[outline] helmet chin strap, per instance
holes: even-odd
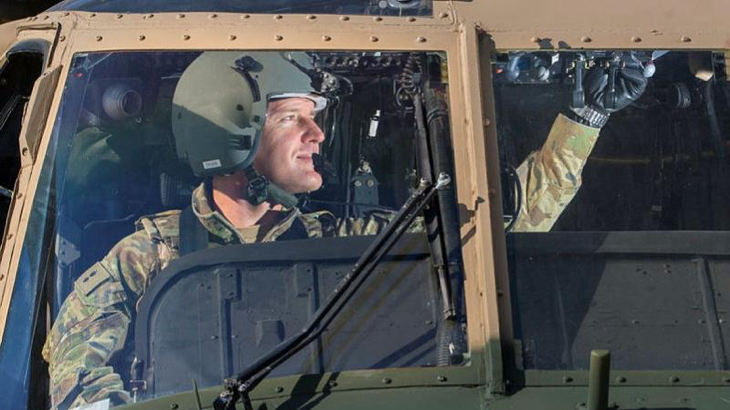
[[[243,170],[248,180],[244,194],[247,201],[255,205],[259,205],[267,201],[282,205],[287,208],[292,208],[297,206],[298,200],[295,196],[285,191],[277,185],[269,180],[254,169],[252,164]]]

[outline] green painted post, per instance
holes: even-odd
[[[609,378],[610,374],[610,352],[607,350],[592,350],[590,358],[589,381],[588,410],[607,410],[608,406]]]

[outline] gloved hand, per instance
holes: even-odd
[[[600,129],[607,121],[610,114],[626,107],[638,99],[643,93],[648,83],[647,75],[652,70],[646,70],[638,59],[632,54],[618,55],[606,65],[597,65],[591,68],[586,75],[583,82],[583,87],[585,91],[585,107],[579,108],[571,108],[583,123]]]

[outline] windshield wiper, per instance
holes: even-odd
[[[448,185],[452,179],[446,174],[441,172],[435,184],[425,179],[421,180],[418,188],[407,200],[384,229],[380,232],[354,265],[352,269],[340,282],[314,316],[300,332],[281,343],[248,367],[234,378],[225,380],[225,389],[214,403],[214,410],[235,410],[235,404],[242,398],[246,410],[252,410],[249,394],[271,371],[319,337],[327,327],[337,316],[383,258],[402,235],[415,218],[434,197],[438,190]]]

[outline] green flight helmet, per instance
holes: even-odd
[[[203,53],[191,63],[181,76],[173,95],[172,126],[178,157],[190,165],[194,174],[199,177],[230,174],[237,170],[251,167],[256,154],[265,120],[268,102],[277,99],[298,97],[313,100],[316,112],[326,108],[327,100],[315,88],[316,80],[310,57],[303,52],[247,52],[213,51]]]

